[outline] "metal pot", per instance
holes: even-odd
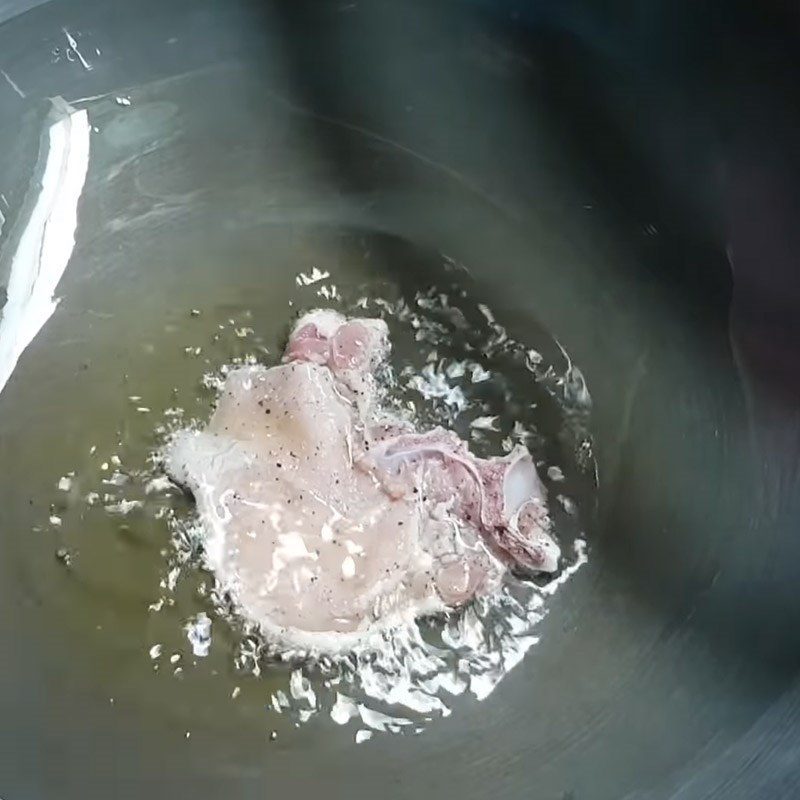
[[[451,792],[457,797],[612,798],[795,797],[798,791],[797,674],[800,596],[792,587],[798,555],[797,426],[797,184],[794,12],[773,3],[773,17],[679,3],[636,4],[423,2],[104,2],[68,0],[38,4],[21,1],[0,10],[0,187],[6,252],[28,212],[54,96],[87,113],[92,145],[71,259],[59,284],[60,306],[21,357],[0,398],[2,643],[0,792],[6,799],[88,797],[310,795],[424,797]],[[90,444],[110,452],[126,435],[125,381],[159,390],[172,363],[152,348],[166,321],[211,297],[257,296],[263,319],[286,311],[275,299],[322,252],[345,262],[368,237],[443,252],[469,267],[478,293],[519,339],[541,324],[559,340],[583,371],[593,399],[592,428],[599,480],[587,522],[590,562],[556,598],[541,628],[542,642],[487,701],[466,705],[417,737],[381,737],[360,748],[329,724],[289,730],[271,742],[257,700],[232,705],[224,679],[155,681],[145,645],[158,637],[142,586],[157,579],[136,553],[153,541],[130,542],[113,558],[109,544],[85,542],[72,576],[58,563],[59,533],[38,524],[54,514],[52,480],[86,458]],[[410,250],[387,245],[373,267],[398,280],[425,284],[425,269],[404,260]]]

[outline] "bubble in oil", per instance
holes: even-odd
[[[322,713],[339,725],[350,726],[354,739],[364,741],[374,733],[420,733],[428,723],[456,711],[461,696],[485,700],[538,640],[537,626],[547,611],[547,600],[586,560],[579,498],[570,496],[593,464],[588,426],[591,402],[584,378],[562,350],[514,341],[488,306],[473,303],[462,286],[455,282],[409,295],[392,286],[332,284],[334,270],[313,267],[298,275],[286,322],[302,309],[331,305],[346,314],[383,317],[389,325],[393,351],[381,377],[383,405],[423,429],[439,424],[455,429],[477,455],[507,453],[516,442],[527,445],[536,458],[540,475],[550,486],[550,511],[566,561],[554,580],[521,581],[509,575],[498,593],[440,618],[422,620],[372,635],[348,655],[306,659],[304,653],[280,651],[253,626],[240,619],[226,594],[203,569],[203,540],[189,499],[160,472],[158,453],[173,431],[205,423],[228,370],[245,363],[277,364],[277,345],[259,338],[258,326],[243,309],[228,317],[213,309],[191,308],[181,313],[189,333],[176,347],[176,356],[191,348],[195,390],[191,395],[171,393],[160,404],[132,385],[124,388],[132,426],[152,433],[147,451],[129,458],[123,453],[94,453],[102,468],[93,486],[77,475],[57,484],[62,493],[80,492],[80,505],[129,525],[131,536],[146,518],[163,555],[163,569],[148,604],[151,616],[165,615],[172,627],[172,646],[185,648],[176,660],[160,641],[141,642],[153,669],[184,681],[220,648],[235,671],[234,701],[248,681],[267,681],[269,711],[299,725]],[[187,590],[193,595],[192,612],[176,620],[175,607],[184,605]],[[542,428],[542,408],[559,423]],[[567,460],[555,464],[551,456],[557,449]]]

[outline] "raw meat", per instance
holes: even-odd
[[[370,631],[423,615],[445,611],[496,589],[508,564],[546,573],[556,570],[560,551],[548,533],[543,489],[528,451],[520,446],[505,458],[477,459],[454,433],[439,428],[419,433],[407,423],[384,415],[376,405],[375,369],[390,349],[386,324],[378,319],[346,319],[334,311],[316,311],[301,318],[292,331],[281,366],[239,368],[228,374],[215,411],[205,431],[181,431],[168,448],[165,461],[169,475],[193,493],[205,534],[206,561],[243,615],[287,647],[336,652],[353,647]]]

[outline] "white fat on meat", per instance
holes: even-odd
[[[207,563],[240,612],[280,645],[329,653],[353,648],[370,632],[456,607],[498,588],[507,564],[541,572],[556,571],[559,549],[549,534],[544,493],[529,452],[521,446],[503,458],[478,459],[454,433],[439,428],[420,434],[404,422],[376,418],[374,370],[389,351],[388,333],[383,320],[346,318],[334,311],[323,310],[304,315],[293,328],[281,366],[248,366],[231,371],[224,382],[216,409],[205,429],[178,432],[165,453],[167,473],[193,493],[204,534]]]

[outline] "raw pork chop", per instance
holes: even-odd
[[[350,648],[372,630],[457,606],[497,588],[507,563],[542,572],[555,571],[560,551],[546,532],[544,493],[529,452],[520,446],[505,458],[477,459],[455,434],[440,428],[420,433],[402,421],[380,416],[375,404],[375,369],[389,351],[386,323],[373,319],[346,319],[333,311],[316,311],[302,317],[292,331],[281,366],[240,368],[228,373],[216,410],[205,430],[178,433],[165,454],[168,473],[193,493],[206,535],[206,561],[242,613],[287,647],[335,652]]]

